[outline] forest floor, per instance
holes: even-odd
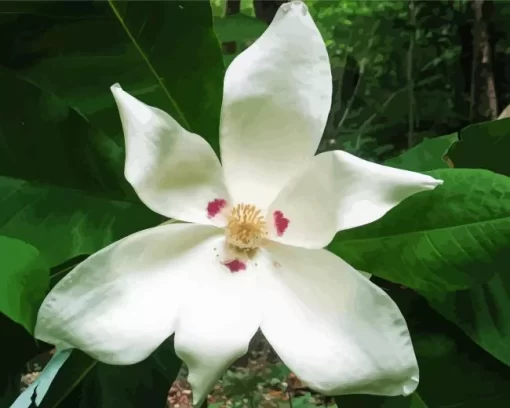
[[[300,382],[294,374],[283,364],[259,331],[252,340],[248,353],[233,364],[231,368],[215,386],[208,397],[208,408],[221,408],[225,407],[240,408],[312,408],[319,407],[336,408],[334,401],[330,398],[315,393]],[[187,372],[186,367],[183,365],[178,376],[169,391],[167,408],[192,408],[191,401],[191,388],[186,380]],[[27,365],[27,371],[20,382],[22,391],[35,380],[43,368],[44,363],[50,360],[50,355],[37,359],[38,363],[31,363]]]

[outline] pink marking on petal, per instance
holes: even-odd
[[[283,213],[280,211],[274,211],[273,216],[277,234],[278,236],[282,236],[288,227],[290,221],[288,218],[284,217]]]
[[[246,270],[246,264],[243,262],[237,259],[235,259],[233,260],[223,264],[233,273],[238,272],[242,270]]]
[[[218,198],[208,203],[207,208],[208,218],[213,218],[225,207],[227,203],[226,200]]]

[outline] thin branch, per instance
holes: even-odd
[[[410,0],[409,5],[409,13],[410,25],[412,26],[412,30],[410,33],[410,41],[407,56],[407,77],[408,99],[409,106],[408,117],[408,131],[407,140],[408,148],[412,147],[413,143],[414,119],[414,111],[415,105],[414,90],[413,67],[413,57],[415,44],[416,28],[416,13],[414,0]]]
[[[361,140],[362,135],[363,135],[366,129],[372,122],[376,117],[378,113],[383,112],[394,98],[397,94],[406,90],[407,90],[407,87],[406,87],[392,93],[386,100],[383,104],[381,109],[380,112],[375,112],[363,123],[359,129],[357,138],[356,143],[356,150],[358,150],[360,146]]]
[[[348,102],[345,110],[340,121],[339,122],[336,128],[336,132],[340,130],[344,122],[349,114],[350,110],[357,95],[358,90],[364,73],[364,71],[366,60],[362,60],[360,64],[358,81],[357,82],[354,89],[352,94]]]

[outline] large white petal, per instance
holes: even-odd
[[[386,293],[335,255],[322,249],[310,250],[273,243],[267,250],[272,274],[267,275],[267,290],[262,303],[264,310],[261,326],[262,332],[286,365],[311,388],[328,395],[362,394],[389,395],[406,395],[414,391],[418,384],[419,372],[409,333],[404,318],[396,305]]]
[[[171,224],[140,231],[113,244],[92,255],[61,280],[46,297],[39,311],[35,331],[35,337],[48,343],[63,347],[72,347],[80,349],[100,361],[110,364],[133,364],[146,358],[175,330],[178,308],[185,293],[184,289],[190,286],[189,281],[198,276],[198,271],[208,271],[215,260],[214,248],[218,239],[223,239],[222,230],[215,227],[190,224]]]
[[[120,85],[115,84],[111,88],[119,110],[125,137],[126,149],[125,177],[131,184],[142,201],[152,210],[167,217],[186,221],[206,224],[215,223],[215,220],[208,215],[208,205],[215,200],[228,200],[227,193],[223,183],[223,176],[220,162],[213,150],[203,138],[186,130],[167,114],[159,109],[146,105],[123,90]]]
[[[330,64],[325,44],[306,7],[302,2],[292,2],[281,6],[271,24],[259,39],[233,61],[226,72],[221,120],[221,154],[227,185],[231,194],[236,202],[246,202],[265,209],[290,177],[304,165],[315,153],[322,135],[331,105],[332,84]]]
[[[381,165],[361,159],[351,154],[341,151],[332,151],[317,155],[310,166],[288,184],[271,205],[268,212],[271,239],[285,244],[310,248],[321,248],[327,246],[338,231],[355,227],[370,223],[380,218],[405,199],[419,192],[433,189],[443,182],[422,174]],[[275,214],[288,220],[284,231],[279,230]]]
[[[202,270],[199,281],[184,290],[190,295],[180,309],[175,338],[175,348],[178,356],[187,364],[189,371],[188,380],[192,388],[194,406],[200,406],[210,390],[235,360],[247,352],[249,342],[259,327],[261,315],[260,303],[262,296],[257,283],[261,271],[256,260],[252,260],[247,266],[246,270],[232,273],[218,262],[206,270]],[[217,246],[219,258],[221,260],[221,247]]]

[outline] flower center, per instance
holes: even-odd
[[[238,249],[247,251],[258,248],[262,243],[267,234],[265,220],[260,210],[253,205],[243,204],[239,204],[233,208],[231,213],[228,217],[228,222],[226,230],[227,236],[227,242]]]

